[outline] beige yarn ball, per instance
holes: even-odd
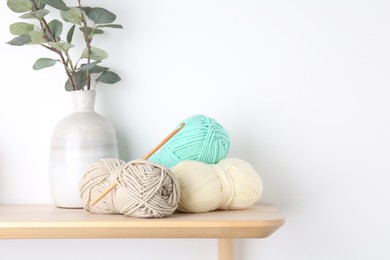
[[[185,212],[206,212],[221,209],[244,209],[250,207],[260,199],[263,188],[262,179],[248,162],[234,158],[222,159],[218,164],[211,165],[196,161],[185,161],[181,162],[171,169],[178,179],[181,191],[180,200],[178,210]]]
[[[90,206],[90,201],[92,201],[96,198],[111,185],[122,169],[125,164],[125,162],[121,160],[112,158],[105,159],[101,159],[91,165],[87,168],[83,177],[80,182],[80,194],[83,201],[85,210],[95,213],[102,214],[117,214],[119,213],[116,209],[113,202],[114,200],[114,192],[110,192],[97,203],[93,206]]]
[[[126,163],[116,159],[101,159],[87,169],[84,176],[81,181],[80,191],[86,210],[100,214],[123,214],[127,216],[134,217],[149,218],[153,217],[160,218],[171,214],[176,210],[179,201],[180,191],[177,179],[171,171],[163,166],[143,160],[136,160]],[[119,182],[114,190],[109,193],[93,206],[89,203],[114,182]]]

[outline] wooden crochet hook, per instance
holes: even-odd
[[[142,158],[145,160],[146,160],[158,150],[175,135],[185,126],[185,123],[182,123],[179,127],[173,131],[166,137],[156,146],[148,153]],[[118,179],[116,182],[115,182],[104,191],[96,198],[91,202],[90,206],[93,206],[105,196],[110,192],[118,185],[119,181]]]

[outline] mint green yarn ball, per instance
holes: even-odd
[[[211,164],[216,164],[227,156],[230,146],[230,140],[227,131],[214,119],[204,115],[197,115],[189,118],[180,123],[185,123],[185,126],[162,147],[149,158],[149,160],[167,167],[170,168],[174,166],[178,163],[185,160],[193,160]]]

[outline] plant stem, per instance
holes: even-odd
[[[69,79],[72,86],[72,90],[77,90],[76,84],[75,83],[75,79],[74,79],[72,70],[70,70],[66,64],[68,63],[64,57],[61,52],[51,47],[45,45],[41,45],[44,47],[60,55],[61,62],[63,65],[66,73]]]
[[[81,16],[83,23],[83,28],[84,26],[83,33],[86,44],[87,50],[87,64],[89,65],[91,61],[91,57],[90,59],[91,53],[91,44],[90,44],[92,40],[90,36],[88,34],[88,29],[87,20],[82,9],[81,2],[81,0],[78,0],[79,8],[80,8]],[[86,80],[87,90],[90,90],[91,88],[91,72],[92,71],[88,70],[86,72]]]
[[[68,53],[66,53],[67,58],[66,60],[62,52],[56,49],[43,45],[41,45],[48,49],[58,54],[59,55],[64,67],[66,73],[69,79],[72,86],[72,90],[77,90],[77,88],[73,74],[74,71],[72,66],[72,62],[70,57]],[[47,38],[52,38],[50,39],[54,42],[58,42],[55,36],[51,31],[46,20],[43,18],[41,19],[39,19],[39,20],[42,30]],[[32,0],[33,5],[35,10],[39,10],[38,6],[35,2],[35,0]],[[68,67],[70,64],[70,68]]]

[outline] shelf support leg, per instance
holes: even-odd
[[[232,260],[234,259],[233,250],[233,239],[218,239],[218,260]]]

